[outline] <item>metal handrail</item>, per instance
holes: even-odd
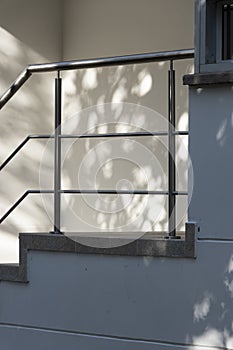
[[[130,137],[134,137],[159,136],[168,136],[168,132],[166,131],[154,132],[148,132],[145,131],[141,132],[133,132],[111,133],[102,133],[94,134],[96,133],[90,134],[63,134],[59,135],[59,138],[64,139],[71,139],[78,138],[76,139],[97,138],[113,138]],[[4,169],[6,166],[19,152],[31,139],[54,139],[54,135],[44,134],[31,134],[33,135],[28,135],[9,155],[0,165],[0,171]],[[189,134],[188,131],[178,131],[173,131],[173,135],[185,136]]]
[[[121,195],[126,195],[124,194],[131,195],[168,195],[169,193],[168,191],[158,190],[159,191],[153,190],[114,190],[100,189],[94,190],[88,189],[74,190],[70,189],[72,190],[59,190],[60,195],[61,194],[72,194],[70,195],[79,194],[100,194]],[[28,195],[33,194],[54,194],[54,190],[26,190],[16,201],[7,211],[0,219],[0,224],[11,214]],[[177,196],[187,196],[188,194],[187,192],[183,191],[173,191],[172,195]]]
[[[60,195],[63,194],[127,194],[147,194],[168,195],[169,199],[169,238],[175,238],[176,232],[173,224],[175,223],[175,197],[178,195],[187,195],[187,192],[176,190],[175,171],[174,156],[175,158],[175,135],[188,135],[188,131],[177,131],[175,128],[175,72],[173,68],[173,60],[190,59],[194,57],[194,49],[188,49],[184,50],[179,50],[148,53],[121,56],[90,59],[40,64],[28,65],[6,92],[0,98],[0,110],[3,107],[34,73],[39,73],[57,71],[58,75],[55,81],[55,132],[53,136],[47,135],[28,135],[13,152],[9,156],[0,167],[1,171],[9,162],[24,146],[31,138],[54,138],[55,145],[54,166],[54,190],[27,190],[0,219],[1,224],[19,204],[30,194],[49,193],[54,195],[54,233],[60,233]],[[168,112],[169,130],[165,132],[154,132],[150,133],[146,132],[110,133],[106,134],[61,135],[61,82],[60,71],[84,69],[102,67],[158,62],[160,61],[170,61],[170,67],[168,73]],[[163,136],[167,135],[169,140],[169,173],[168,175],[169,187],[168,191],[160,191],[138,190],[131,191],[123,190],[118,191],[114,190],[61,190],[61,138],[78,138],[140,136]]]
[[[183,50],[178,50],[157,52],[137,54],[120,56],[89,59],[68,61],[51,63],[40,64],[36,64],[28,65],[24,70],[0,98],[0,109],[4,108],[3,107],[12,97],[25,83],[29,79],[33,73],[38,73],[58,71],[73,70],[85,69],[92,68],[102,67],[123,65],[138,64],[155,62],[162,61],[167,61],[183,59],[190,59],[194,57],[194,49],[185,49]]]

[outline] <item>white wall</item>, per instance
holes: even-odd
[[[166,50],[189,48],[193,48],[193,40],[194,0],[149,0],[143,1],[135,0],[119,1],[107,0],[93,1],[87,0],[83,1],[65,0],[63,44],[63,58],[66,60]],[[161,62],[156,64],[138,65],[87,70],[77,72],[63,73],[64,81],[64,120],[68,119],[76,113],[87,108],[93,108],[87,112],[81,112],[77,117],[73,133],[86,132],[91,125],[95,131],[99,131],[98,123],[107,123],[101,130],[110,131],[112,127],[108,123],[126,123],[125,131],[136,124],[148,131],[166,130],[165,122],[159,123],[158,114],[167,120],[167,77],[168,63]],[[93,150],[95,155],[94,166],[87,166],[86,171],[87,182],[85,186],[89,188],[96,184],[101,188],[115,188],[117,183],[121,179],[127,179],[135,189],[142,189],[145,184],[140,183],[139,178],[133,179],[132,173],[138,170],[132,167],[133,155],[123,151],[125,147],[122,141],[118,149],[122,148],[120,157],[128,156],[128,161],[111,161],[111,157],[116,157],[116,152],[108,152],[109,166],[112,171],[103,173],[107,166],[104,160],[98,161],[103,158],[103,148],[98,150],[96,142],[80,140],[70,148],[70,153],[66,155],[69,161],[64,164],[64,182],[66,187],[78,188],[77,180],[80,169],[80,164],[87,153]],[[140,206],[135,199],[135,205],[120,212],[109,215],[103,215],[99,210],[93,210],[94,205],[98,206],[99,200],[103,202],[107,200],[97,196],[90,202],[86,203],[87,197],[83,199],[79,196],[69,196],[69,204],[78,218],[76,222],[74,215],[69,217],[66,209],[64,216],[65,226],[89,231],[109,228],[130,220]],[[134,153],[140,164],[143,158],[144,166],[140,169],[149,169],[150,175],[146,178],[154,182],[153,189],[166,189],[167,183],[160,180],[160,173],[149,155],[149,150],[156,157],[163,170],[163,176],[167,174],[167,162],[165,149],[156,144],[153,138],[146,139],[136,139]],[[163,231],[167,229],[167,203],[164,198],[153,197],[145,210],[141,211],[140,220],[135,226],[128,225],[126,229],[143,230],[158,230]],[[182,75],[192,71],[192,61],[175,62],[177,85],[177,128],[185,131],[188,127],[188,112],[187,87],[182,87]],[[187,190],[187,153],[182,152],[182,142],[187,145],[187,138],[177,138],[178,161],[181,171],[179,190]],[[123,103],[130,103],[150,108],[155,112],[154,117],[147,117],[151,112],[145,113],[141,119],[137,114],[133,115],[124,111]],[[186,202],[184,196],[179,202],[181,209],[177,216],[182,217],[185,211]],[[155,225],[155,208],[161,208],[161,217]],[[143,156],[139,157],[136,149],[139,144],[146,150]],[[94,108],[93,106],[106,104],[105,103],[115,104],[113,108]],[[92,175],[92,180],[88,180],[98,166],[102,167],[98,174],[96,180]],[[114,149],[114,141],[109,140],[107,150]],[[187,218],[185,215],[179,228],[183,229],[183,223]],[[116,112],[117,102],[120,112]],[[162,153],[164,157],[162,162],[160,158]]]
[[[54,61],[62,59],[75,59],[83,57],[114,55],[193,47],[193,0],[117,1],[49,1],[5,0],[0,2],[1,38],[0,54],[1,58],[0,71],[1,77],[0,90],[4,91],[27,64],[35,62]],[[167,63],[153,64],[103,69],[77,72],[63,73],[64,97],[63,120],[88,107],[105,103],[118,103],[127,102],[151,108],[167,119]],[[2,124],[0,135],[2,140],[1,158],[2,162],[24,138],[29,133],[49,133],[53,128],[54,74],[46,75],[35,75],[1,112]],[[1,174],[1,211],[2,215],[28,188],[34,189],[39,188],[39,169],[45,141],[29,141],[29,143]],[[47,231],[52,229],[51,218],[48,217],[41,199],[37,196],[30,196],[22,204],[2,225],[2,229],[0,249],[1,259],[8,261],[16,258],[18,249],[17,244],[18,231]],[[91,230],[104,227],[108,229],[113,216],[96,216],[79,197],[73,197],[68,200],[74,211],[82,214],[83,222],[78,221],[79,230]],[[184,64],[176,63],[177,79],[177,124],[180,129],[187,129],[187,88],[182,86],[182,74],[192,71],[192,61]],[[63,186],[77,188],[76,176],[78,167],[77,160],[83,158],[83,153],[92,148],[93,143],[83,142],[76,152],[73,148],[75,170],[65,163]],[[46,189],[53,186],[53,168],[52,153],[50,148],[45,165]],[[104,111],[98,110],[98,117],[95,123],[90,113],[82,126],[95,126],[100,122],[109,122]],[[151,219],[152,208],[134,229],[153,229],[153,221]],[[131,180],[132,168],[118,163],[119,178]],[[186,156],[178,158],[185,174],[181,180],[182,190],[187,186]],[[159,223],[160,230],[166,229],[166,207]],[[106,179],[101,168],[99,175],[99,181],[102,187],[106,187]],[[154,152],[154,147],[151,140],[143,145]],[[114,185],[119,179],[109,177],[108,186]],[[149,158],[146,165],[154,179],[151,163]],[[48,212],[52,213],[52,197],[50,197]],[[142,124],[145,129],[151,128],[147,121]],[[131,218],[132,207],[125,216]],[[125,212],[116,219],[124,220]],[[5,247],[12,246],[11,254]],[[130,173],[129,178],[125,171],[129,168]],[[93,224],[92,229],[87,223]],[[64,220],[69,221],[68,215]],[[8,240],[4,239],[7,233]],[[13,240],[13,245],[8,244]]]
[[[28,64],[61,59],[62,0],[41,1],[29,0],[2,0],[0,4],[0,94],[4,92]],[[1,140],[0,157],[1,163],[28,134],[39,133],[51,133],[53,125],[53,102],[54,98],[53,75],[34,75],[25,85],[1,111],[1,121],[0,136]],[[0,211],[2,216],[23,193],[27,189],[39,189],[39,167],[45,141],[31,140],[24,148],[7,166],[1,173],[0,179],[1,187],[1,206]],[[51,224],[45,212],[39,195],[27,198],[14,214],[9,216],[1,226],[0,239],[0,251],[1,261],[11,261],[17,259],[18,251],[18,234],[20,230],[38,231],[50,229]]]

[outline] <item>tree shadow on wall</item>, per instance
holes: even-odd
[[[141,131],[167,131],[168,90],[167,80],[168,63],[162,62],[154,64],[125,66],[93,69],[64,73],[64,98],[64,119],[70,127],[69,132],[76,134]],[[118,144],[118,154],[124,161],[127,157],[128,162],[121,163],[114,152],[114,140],[101,139],[97,141],[92,139],[79,139],[75,142],[63,141],[66,157],[63,167],[63,180],[65,188],[80,189],[78,178],[82,164],[86,162],[85,175],[92,180],[84,184],[89,188],[97,187],[99,189],[115,189],[122,179],[129,182],[133,189],[145,189],[149,182],[144,179],[140,184],[140,172],[146,168],[146,176],[153,184],[149,189],[154,190],[167,190],[167,137],[162,137],[131,138],[131,142],[122,139]],[[87,198],[75,196],[66,200],[64,218],[66,227],[71,225],[72,219],[67,213],[67,207],[72,206],[72,216],[78,216],[79,220],[74,223],[79,230],[109,230],[117,227],[121,230],[125,229],[125,223],[137,215],[133,225],[126,226],[128,230],[167,231],[167,202],[165,196],[156,196],[149,198],[150,205],[142,206],[146,196],[134,196],[131,207],[126,208],[123,203],[127,201],[122,198],[122,206],[125,210],[119,210],[117,215],[116,200],[103,199],[97,195],[96,200],[92,199],[91,203]],[[176,102],[176,119],[177,129],[187,130],[188,126],[187,105],[187,91],[181,83],[183,73],[191,70],[190,60],[177,65]],[[180,190],[187,191],[188,167],[188,152],[181,137],[177,137],[176,142],[178,151],[176,161],[179,168],[179,181],[178,186]],[[144,159],[143,166],[132,164],[136,156],[129,155],[131,146],[135,155],[139,144],[146,150],[144,155],[138,156],[139,163]],[[181,218],[179,227],[183,229],[184,223],[187,218],[181,213],[186,211],[187,202],[182,201],[180,213]],[[104,204],[105,209],[101,210],[100,200],[105,202],[110,201],[109,208]],[[158,166],[154,166],[151,160],[154,156],[158,160]],[[92,153],[92,159],[88,162],[87,157]],[[99,141],[103,147],[97,145]],[[142,113],[144,105],[146,110]],[[102,157],[105,152],[107,157]],[[94,173],[97,178],[92,178]],[[127,141],[130,145],[127,149]]]

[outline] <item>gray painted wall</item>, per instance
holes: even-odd
[[[55,253],[31,252],[29,258],[29,284],[17,284],[4,282],[0,283],[0,334],[6,349],[20,349],[25,349],[25,336],[27,340],[27,349],[35,348],[34,341],[41,345],[46,344],[48,349],[62,349],[63,344],[70,344],[70,348],[85,349],[125,349],[169,349],[171,344],[174,349],[192,349],[191,345],[214,347],[227,346],[230,350],[233,346],[232,318],[233,310],[232,296],[233,243],[198,241],[198,256],[196,260],[82,255]]]
[[[190,153],[193,165],[194,173],[194,189],[189,210],[189,218],[200,223],[201,233],[201,237],[220,238],[226,238],[233,239],[233,217],[232,213],[233,205],[233,188],[232,184],[233,172],[232,152],[233,146],[233,88],[230,86],[221,86],[197,88],[190,88],[189,106],[190,116]]]
[[[157,349],[166,350],[172,349],[170,345],[163,344],[156,342],[148,342],[140,341],[136,342],[133,340],[124,340],[116,338],[83,335],[70,332],[65,332],[36,329],[12,326],[0,326],[1,346],[5,349],[28,349],[34,348],[34,350],[49,349],[63,350],[66,349],[72,350],[83,349],[83,350],[88,349],[101,350],[105,349],[118,350],[159,350]],[[173,350],[182,350],[186,348],[183,346],[174,346]]]

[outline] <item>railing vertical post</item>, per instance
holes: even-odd
[[[61,137],[60,139],[61,131],[61,122],[62,100],[62,80],[60,77],[60,73],[58,70],[58,75],[55,81],[55,121],[54,126],[55,130],[54,137],[54,233],[59,234],[61,233],[60,228],[61,201],[61,196],[60,192],[61,188]]]
[[[173,62],[171,59],[170,64],[170,68],[168,72],[168,132],[168,193],[169,191],[168,198],[168,238],[172,238],[176,237],[176,196],[174,193],[176,189],[176,177],[175,154],[175,137],[174,133],[175,129],[175,72],[173,68]]]

